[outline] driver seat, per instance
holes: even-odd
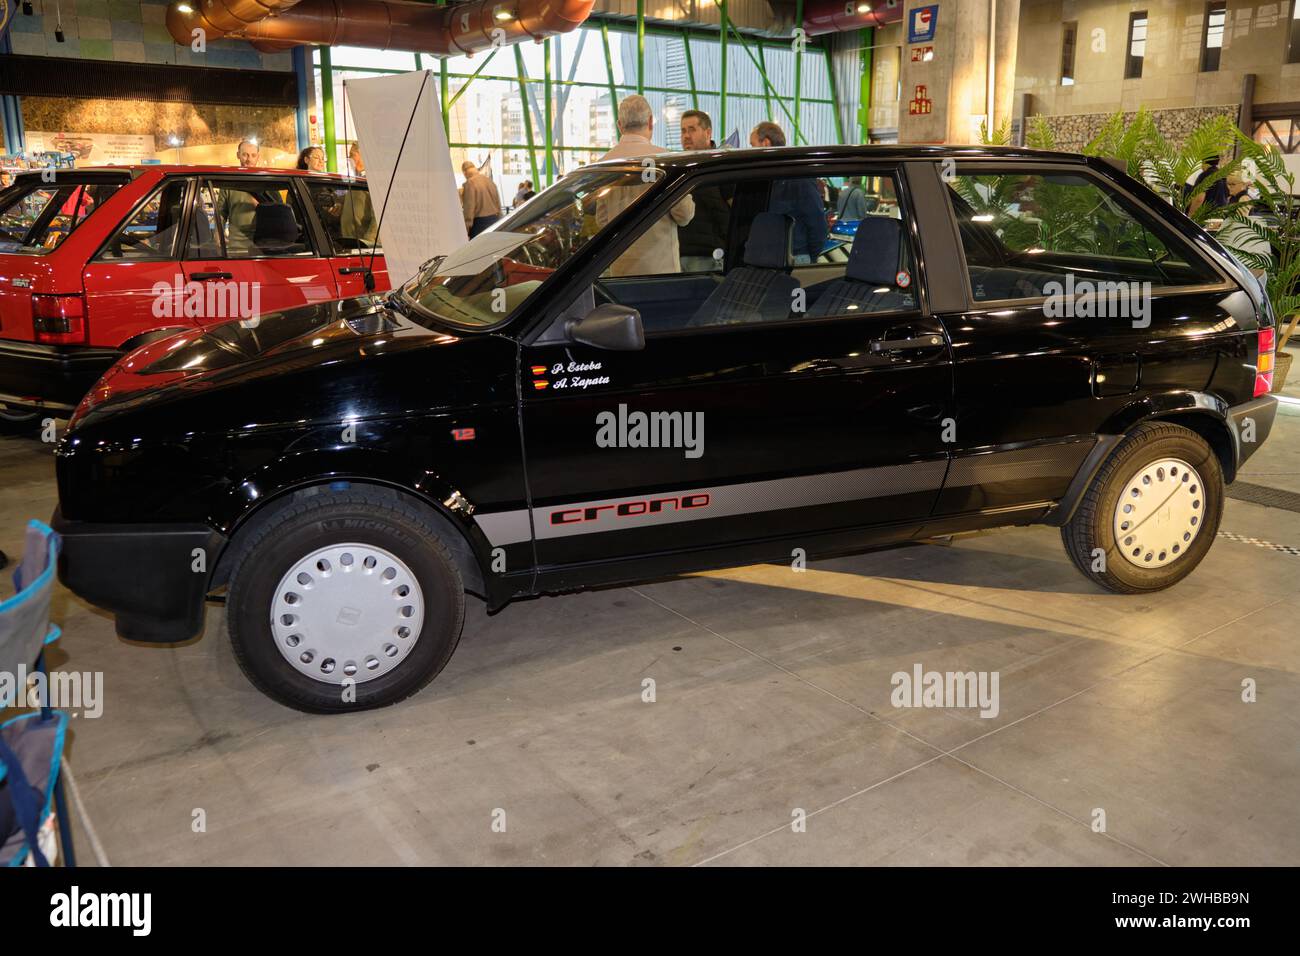
[[[687,323],[686,327],[740,324],[745,322],[782,320],[789,315],[793,300],[792,293],[801,287],[800,281],[790,274],[793,220],[783,213],[763,212],[754,217],[744,248],[744,264],[729,272]]]

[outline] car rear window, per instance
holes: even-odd
[[[360,250],[369,253],[376,250],[378,223],[367,188],[361,185],[309,182],[307,188],[313,204],[330,239],[332,254],[336,256],[356,255]]]
[[[0,194],[0,253],[41,255],[54,250],[120,187],[120,183],[47,183],[34,178],[28,182],[21,182]]]
[[[1035,298],[1046,295],[1049,288],[1074,287],[1074,279],[1148,284],[1158,289],[1219,283],[1221,278],[1168,229],[1141,211],[1108,185],[1074,172],[1037,172],[1010,168],[975,172],[960,171],[949,181],[949,194],[958,226],[975,301]]]

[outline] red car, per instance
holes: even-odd
[[[373,256],[378,224],[364,180],[300,171],[150,165],[25,173],[0,193],[0,425],[22,426],[44,415],[67,416],[104,371],[129,350],[179,331],[309,304],[388,290],[390,282],[382,255]]]

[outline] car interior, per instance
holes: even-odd
[[[1011,196],[1015,201],[1001,207],[989,198],[977,205],[971,200],[1001,188],[998,177],[967,177],[949,190],[968,267],[972,296],[976,302],[1043,297],[1050,282],[1064,286],[1071,274],[1075,281],[1148,282],[1159,288],[1215,282],[1219,279],[1192,256],[1178,255],[1178,240],[1127,210],[1093,184],[1076,176],[1015,177],[1025,187]],[[1064,192],[1085,193],[1096,201],[1091,215],[1074,219],[1088,227],[1057,229],[1054,222],[1082,197],[1067,197]]]
[[[594,304],[616,303],[638,309],[646,333],[893,311],[915,308],[910,254],[896,204],[883,215],[867,215],[852,237],[828,237],[827,245],[839,255],[822,254],[814,263],[801,262],[792,251],[795,221],[772,197],[769,179],[738,183],[731,202],[731,218],[721,272],[689,272],[652,276],[604,276],[594,283]]]

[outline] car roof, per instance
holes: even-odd
[[[757,160],[776,161],[821,161],[853,159],[876,161],[933,161],[947,158],[1074,162],[1094,162],[1095,158],[1073,153],[1009,146],[904,144],[900,145],[859,145],[803,146],[685,151],[668,151],[653,154],[656,166],[672,171],[720,169],[741,163],[751,163]],[[600,161],[591,165],[640,166],[646,157],[625,157]]]
[[[268,167],[243,167],[231,165],[138,164],[123,164],[119,165],[104,165],[56,169],[56,174],[74,175],[84,173],[126,173],[135,178],[143,174],[160,173],[164,175],[177,174],[227,174],[281,176],[287,175],[346,181],[355,181],[361,177],[352,177],[340,173],[316,172],[308,170]],[[40,175],[44,170],[39,167],[20,171],[18,175]]]

